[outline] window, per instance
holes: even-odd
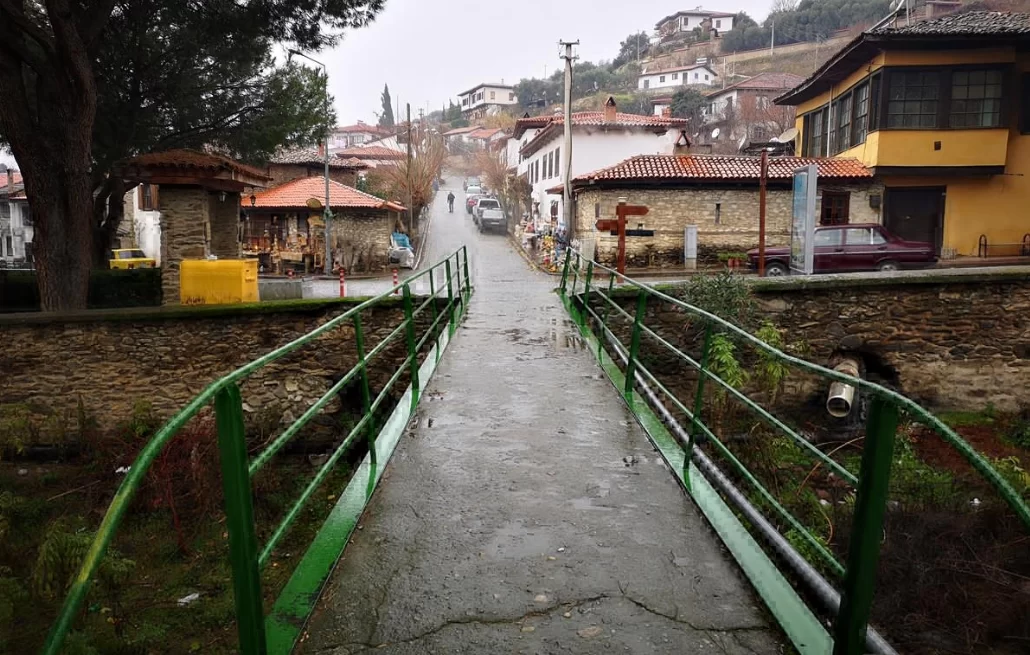
[[[659,83],[664,83],[666,80],[665,76],[663,75],[659,77]]]
[[[715,208],[714,223],[717,225],[721,223],[721,203],[716,203]]]
[[[677,80],[679,75],[679,73],[674,72],[673,74],[672,72],[671,79],[673,80]]]
[[[892,71],[889,77],[887,112],[887,128],[931,128],[937,126],[939,89],[940,76],[938,72],[928,71]]]
[[[851,141],[853,146],[863,143],[866,139],[868,130],[869,98],[869,87],[868,83],[864,83],[855,88],[854,93],[854,105],[852,127],[853,131]]]
[[[695,80],[699,79],[699,73],[695,72],[694,74],[694,78]]]
[[[13,248],[13,240],[12,236],[6,236],[6,245],[7,251],[11,256],[14,253]]]
[[[139,188],[138,205],[138,209],[145,211],[152,211],[158,209],[157,200],[157,187],[150,184],[141,184]]]
[[[842,230],[836,229],[825,229],[821,230],[816,230],[815,234],[814,243],[814,247],[829,247],[840,246],[842,242]]]
[[[595,218],[600,218],[600,205],[599,203],[595,203],[594,210],[595,214]]]
[[[834,113],[837,125],[836,133],[834,141],[834,154],[838,153],[849,148],[851,140],[852,104],[853,97],[850,92],[841,97],[838,101],[834,103]]]
[[[26,205],[22,207],[21,216],[22,214],[22,227],[29,227],[33,226],[33,222],[32,217],[31,210],[29,206]]]
[[[644,89],[648,89],[650,84],[650,80],[648,79],[644,79],[643,82],[643,87]]]
[[[871,245],[871,233],[869,228],[849,228],[845,230],[845,237],[847,245]]]
[[[512,92],[511,91],[508,95],[508,99],[510,103],[511,102],[515,101],[515,94]]]
[[[721,29],[721,20],[716,20],[715,22],[715,26],[717,29]]]
[[[561,163],[560,154],[560,147],[555,149],[555,156],[556,176],[561,177],[562,173],[561,172],[560,161]]]
[[[11,215],[10,204],[5,202],[0,204],[0,218],[9,219]]]
[[[970,70],[966,71],[954,71],[951,76],[951,99],[949,119],[949,126],[953,128],[972,127],[997,127],[1001,125],[1002,75],[1001,70]]]
[[[820,157],[826,155],[825,145],[827,108],[824,107],[804,116],[803,124],[804,132],[804,144],[803,151],[807,157]]]
[[[881,85],[881,76],[878,74],[872,77],[870,81],[870,108],[869,131],[875,131],[879,129],[881,121],[881,97],[880,93]]]
[[[546,156],[546,172],[545,179],[549,179],[553,177],[554,162],[553,157],[553,151]]]
[[[495,99],[495,95],[496,95],[494,91],[491,91],[490,94],[490,99],[493,100]]]
[[[705,81],[709,81],[709,75],[707,74],[705,74],[704,79]]]
[[[847,224],[849,220],[850,192],[823,191],[822,196],[822,201],[820,217],[820,224],[825,225],[832,225]]]
[[[871,241],[872,245],[882,245],[887,243],[886,239],[878,229],[874,229],[870,232],[872,233],[872,237]]]

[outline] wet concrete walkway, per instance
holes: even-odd
[[[353,539],[330,580],[298,650],[304,653],[524,653],[781,653],[783,641],[746,581],[675,481],[589,353],[583,350],[552,289],[557,280],[531,271],[502,235],[478,235],[467,216],[444,211],[432,237],[444,251],[466,242],[472,254],[476,289],[467,318],[423,397],[416,426],[402,439]]]

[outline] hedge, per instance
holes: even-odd
[[[162,302],[161,272],[159,268],[149,269],[119,270],[98,269],[91,271],[87,304],[90,309],[160,306]],[[0,270],[0,313],[40,311],[40,305],[37,280],[35,271],[17,270]]]

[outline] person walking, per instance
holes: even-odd
[[[449,213],[453,213],[454,207],[455,197],[453,192],[449,192],[447,198],[449,209]]]

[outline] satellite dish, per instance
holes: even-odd
[[[718,138],[721,132],[720,128],[717,127],[712,130],[711,134],[711,138],[714,140]]]
[[[789,128],[776,138],[775,141],[781,143],[792,143],[797,137],[799,131],[795,128]]]
[[[744,134],[741,138],[738,143],[738,151],[739,151],[743,150],[748,140],[747,134]]]

